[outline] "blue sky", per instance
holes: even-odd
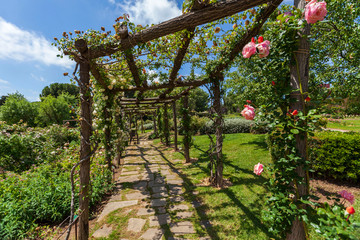
[[[44,87],[54,82],[70,83],[69,78],[63,76],[63,72],[72,72],[75,64],[67,59],[61,59],[56,57],[58,53],[57,49],[51,45],[54,37],[61,38],[62,32],[67,31],[94,29],[99,30],[103,25],[107,30],[111,30],[116,18],[124,13],[128,13],[131,20],[137,24],[148,24],[161,22],[181,14],[181,0],[12,0],[2,2],[0,10],[0,96],[18,91],[24,95],[30,101],[39,101],[39,94]],[[287,0],[285,2],[291,3],[293,1]]]

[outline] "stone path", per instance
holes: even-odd
[[[163,157],[159,151],[151,145],[151,141],[142,140],[139,145],[132,145],[127,148],[127,154],[124,160],[124,165],[121,171],[121,175],[116,182],[117,192],[113,195],[103,209],[102,213],[97,217],[96,232],[92,231],[92,239],[100,238],[105,239],[111,235],[112,239],[147,239],[151,240],[160,239],[211,239],[206,233],[206,228],[211,227],[210,224],[206,225],[202,224],[196,213],[196,209],[202,205],[197,201],[186,200],[186,196],[190,194],[196,194],[196,192],[186,191],[184,182],[176,168]],[[198,225],[193,223],[200,222]],[[176,163],[181,160],[175,160]]]

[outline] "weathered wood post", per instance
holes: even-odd
[[[137,142],[138,145],[139,143],[139,139],[138,130],[137,115],[135,115],[135,131]]]
[[[188,163],[190,162],[190,144],[191,140],[190,129],[190,119],[188,101],[188,94],[185,94],[183,98],[183,112],[182,110],[183,116],[183,127],[184,135],[183,139],[184,151],[184,156],[187,164]]]
[[[178,131],[177,128],[177,120],[176,105],[176,101],[174,101],[172,102],[173,114],[174,130],[174,150],[177,151],[178,151],[177,142],[177,134],[178,136],[177,131]]]
[[[220,80],[223,81],[223,74],[216,79],[213,79],[212,84],[212,89],[214,98],[213,101],[213,108],[216,114],[215,120],[214,122],[216,130],[215,132],[216,138],[216,166],[215,179],[214,179],[216,187],[222,187],[223,185],[223,162],[222,155],[223,135],[222,137],[223,132],[222,123],[223,121],[222,116],[221,97]]]
[[[169,131],[169,127],[168,110],[168,105],[166,102],[164,105],[164,117],[163,115],[164,121],[164,132],[165,144],[166,146],[170,146]]]
[[[105,124],[105,132],[104,130],[105,138],[105,143],[104,141],[105,149],[105,161],[107,162],[108,168],[110,172],[112,171],[112,167],[111,150],[111,143],[110,145],[111,139],[111,130],[110,126],[112,117],[112,115],[109,110],[110,108],[111,110],[111,103],[109,95],[112,94],[107,90],[105,90],[104,95],[108,97],[106,101],[104,110]]]
[[[156,137],[158,134],[157,130],[156,117],[156,111],[154,111],[153,114],[153,123],[154,133]]]
[[[141,132],[144,133],[145,133],[144,126],[143,118],[144,116],[142,112],[140,116],[141,118]]]
[[[89,237],[89,201],[90,167],[90,157],[91,151],[90,138],[92,133],[92,129],[91,108],[91,98],[89,86],[90,76],[90,65],[88,59],[86,59],[88,51],[86,40],[80,39],[75,42],[75,46],[81,55],[80,68],[80,97],[81,101],[80,106],[80,116],[81,114],[80,123],[81,144],[80,147],[80,159],[84,160],[80,166],[80,181],[79,204],[80,215],[79,220],[79,240],[87,240]]]
[[[305,110],[305,104],[304,100],[307,96],[305,95],[301,96],[300,89],[300,85],[303,93],[307,93],[308,91],[309,70],[310,48],[310,44],[307,38],[301,37],[299,39],[298,50],[294,52],[294,65],[290,66],[290,83],[291,87],[294,91],[290,94],[290,98],[294,100],[290,102],[290,109],[294,110],[303,111]],[[291,232],[287,236],[287,240],[303,240],[307,239],[305,226],[304,222],[297,218],[292,224]],[[307,160],[307,132],[301,132],[297,135],[295,135],[296,143],[296,147],[303,162]],[[306,180],[303,184],[298,184],[298,191],[300,197],[308,194],[309,188],[308,184],[309,180],[303,165],[299,165],[295,170],[298,175]],[[304,9],[306,4],[306,0],[294,0],[295,8]],[[306,35],[310,35],[310,26],[308,23],[305,28],[301,29],[299,33]]]

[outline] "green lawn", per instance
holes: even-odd
[[[253,175],[253,166],[259,162],[266,165],[271,161],[270,156],[265,143],[265,135],[241,134],[226,134],[224,141],[223,152],[225,157],[224,164],[224,177],[231,181],[233,185],[224,189],[217,189],[212,187],[200,186],[201,182],[210,175],[207,165],[208,161],[206,151],[209,145],[209,140],[207,136],[195,136],[194,145],[191,150],[191,158],[198,158],[198,161],[191,164],[176,163],[176,167],[181,169],[186,176],[185,182],[190,186],[195,185],[204,206],[196,211],[200,219],[209,219],[213,227],[207,230],[209,235],[214,239],[270,239],[271,235],[268,231],[268,227],[262,222],[261,215],[265,208],[265,201],[267,194],[265,183],[269,175],[265,172],[260,176]],[[182,152],[163,151],[164,157],[168,159],[184,159]],[[360,208],[359,200],[354,206],[356,210]],[[357,221],[360,221],[360,215],[356,215]],[[314,236],[310,239],[322,239]],[[159,143],[159,140],[154,140],[154,144]]]
[[[352,118],[350,119],[339,119],[339,122],[334,122],[328,121],[327,128],[340,129],[345,130],[356,131],[360,131],[360,118]]]

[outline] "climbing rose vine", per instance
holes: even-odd
[[[258,53],[260,58],[263,58],[269,55],[270,45],[270,41],[266,40],[267,41],[264,41],[262,36],[261,35],[258,39],[258,44],[256,44],[255,39],[256,38],[252,38],[251,42],[245,45],[242,51],[243,57],[245,58],[249,58],[256,53]]]
[[[255,40],[256,39],[252,38],[252,41],[244,46],[244,47],[242,51],[243,57],[245,58],[249,58],[256,53],[256,47]]]
[[[316,23],[318,21],[322,21],[326,15],[327,13],[326,6],[326,2],[317,2],[317,0],[312,0],[312,1],[308,3],[305,7],[305,17],[306,21],[310,24]]]

